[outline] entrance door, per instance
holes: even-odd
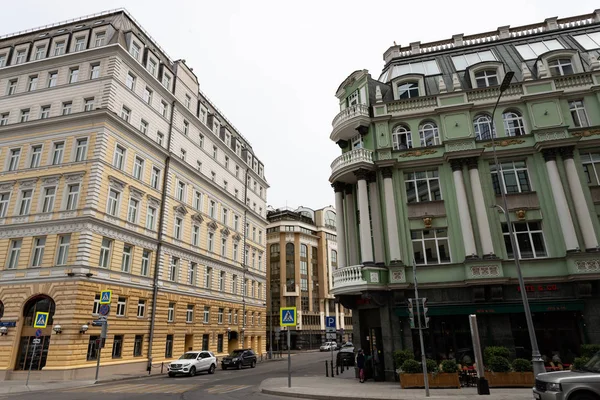
[[[40,344],[34,345],[33,340],[37,338],[34,336],[25,336],[21,337],[19,349],[19,356],[15,370],[27,370],[31,367],[32,370],[40,370],[45,366],[47,357],[49,342],[50,344],[50,336],[39,336]]]
[[[369,328],[369,348],[371,364],[373,369],[373,378],[377,381],[381,381],[385,380],[385,376],[384,353],[381,329],[382,328],[378,327],[374,328]]]
[[[185,351],[192,351],[193,349],[193,340],[194,336],[190,334],[186,334],[188,335],[185,335]]]

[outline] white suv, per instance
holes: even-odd
[[[178,374],[186,374],[190,376],[193,376],[202,371],[207,371],[210,375],[215,372],[217,361],[216,357],[210,351],[191,351],[185,353],[177,360],[167,365],[167,369],[169,377],[173,377]]]
[[[335,350],[337,347],[337,345],[335,341],[330,341],[332,342],[327,342],[320,346],[320,351],[328,351]]]

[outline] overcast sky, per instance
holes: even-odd
[[[301,206],[320,208],[334,203],[334,193],[328,181],[331,163],[341,150],[329,139],[332,120],[339,110],[334,91],[353,70],[368,69],[374,78],[378,77],[383,66],[382,53],[394,43],[405,45],[415,41],[425,42],[446,39],[457,33],[470,34],[491,31],[503,25],[519,26],[543,21],[547,17],[565,17],[591,13],[600,4],[590,0],[567,1],[547,0],[464,1],[348,0],[263,1],[203,0],[105,0],[98,2],[55,0],[3,0],[1,35],[119,7],[125,7],[173,59],[185,59],[197,75],[201,88],[250,142],[259,158],[264,162],[266,175],[269,182],[268,203],[274,206]]]

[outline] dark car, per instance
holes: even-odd
[[[225,370],[228,368],[235,368],[240,369],[245,366],[249,366],[252,368],[256,367],[257,359],[256,354],[250,349],[238,349],[233,351],[230,355],[222,358],[221,365],[222,369]]]
[[[336,357],[336,361],[338,365],[342,365],[353,366],[355,362],[355,348],[352,343],[348,342],[343,344],[341,348]]]

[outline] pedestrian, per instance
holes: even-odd
[[[356,363],[359,373],[359,382],[363,384],[365,377],[365,371],[364,373],[365,365],[365,357],[364,353],[362,349],[360,349],[357,356]]]

